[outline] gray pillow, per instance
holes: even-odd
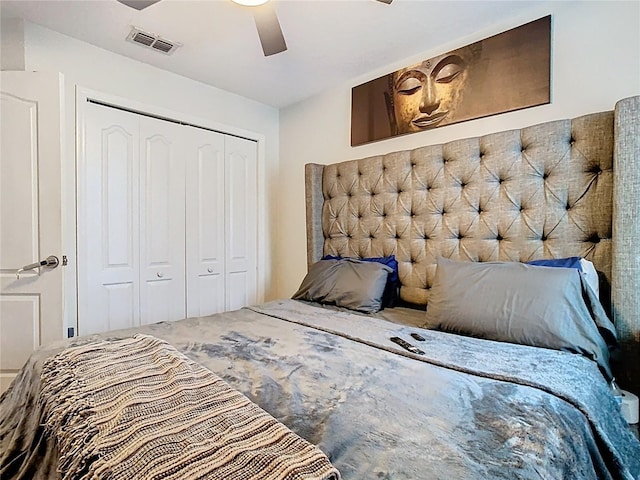
[[[355,259],[343,258],[344,259],[320,260],[311,266],[298,291],[294,295],[292,299],[312,301],[340,306],[349,309],[367,313],[373,313],[379,311],[382,307],[382,296],[384,292],[388,276],[393,270],[388,266],[375,262],[366,262]]]
[[[606,377],[612,378],[609,362],[609,348],[600,331],[607,332],[607,339],[615,343],[615,328],[600,308],[593,308],[593,297],[588,307],[584,300],[581,276],[577,269],[525,265],[518,262],[459,262],[439,257],[434,283],[431,290],[426,317],[426,328],[432,328],[494,340],[574,352],[584,355],[598,363]]]

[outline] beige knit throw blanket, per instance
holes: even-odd
[[[47,433],[56,437],[59,450],[59,470],[63,479],[106,479],[110,480],[189,479],[259,480],[282,479],[340,479],[340,474],[319,449],[294,433],[213,373],[187,358],[166,342],[146,334],[121,340],[96,342],[70,348],[47,360],[43,366],[41,398]]]

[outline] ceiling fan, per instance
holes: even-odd
[[[233,2],[250,7],[254,7],[254,19],[262,47],[265,56],[273,55],[287,50],[287,46],[275,11],[268,0],[232,0]],[[141,10],[161,1],[159,0],[116,0],[119,2],[137,10]],[[391,4],[393,0],[376,0],[382,3]]]

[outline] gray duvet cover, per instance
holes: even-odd
[[[56,442],[44,435],[38,397],[42,361],[70,344],[75,345],[99,338],[125,338],[139,331],[164,339],[186,355],[216,373],[302,437],[319,446],[347,479],[631,479],[640,477],[640,444],[629,431],[595,363],[575,354],[469,338],[394,324],[383,320],[319,308],[300,302],[284,300],[213,316],[154,325],[74,339],[38,350],[32,357],[0,402],[1,478],[58,478]],[[412,355],[388,340],[396,334],[425,350],[425,355]],[[411,340],[410,332],[421,332],[425,342]]]

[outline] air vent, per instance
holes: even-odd
[[[174,48],[174,44],[168,42],[160,39],[158,39],[152,46],[152,48],[154,48],[164,53],[170,53],[170,51]]]
[[[171,54],[182,45],[181,44],[162,38],[157,35],[143,31],[135,27],[133,27],[127,38],[128,41],[147,47],[166,54]]]
[[[146,46],[150,46],[154,43],[155,39],[154,37],[141,32],[136,31],[132,37],[131,40],[134,42],[142,44]]]

